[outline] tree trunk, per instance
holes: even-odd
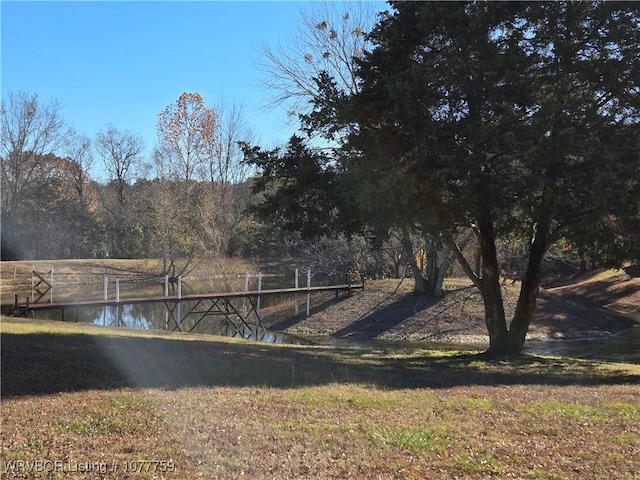
[[[489,263],[484,255],[483,262],[483,274],[481,294],[485,309],[485,319],[490,341],[489,349],[487,353],[493,357],[499,357],[511,354],[510,347],[502,294],[499,279],[499,272],[497,261]],[[489,254],[491,251],[482,253]]]
[[[434,296],[440,296],[442,293],[442,289],[445,276],[446,276],[450,266],[452,265],[452,261],[449,257],[441,261],[441,263],[437,273],[436,281],[434,291]]]
[[[509,334],[507,328],[499,275],[499,271],[493,226],[491,219],[487,217],[479,225],[478,237],[482,256],[482,275],[480,291],[483,299],[485,310],[485,319],[490,341],[490,345],[487,354],[493,357],[501,357],[510,355]]]
[[[541,265],[543,258],[548,246],[548,225],[539,223],[533,241],[530,245],[527,269],[523,278],[519,296],[514,316],[509,329],[509,339],[510,351],[512,355],[522,354],[525,340],[536,305],[541,281],[540,276]]]
[[[429,294],[429,286],[421,271],[418,266],[414,255],[412,242],[409,236],[406,232],[403,232],[401,241],[409,264],[411,268],[415,283],[415,292],[423,294]]]
[[[483,222],[475,231],[481,254],[481,275],[477,274],[467,260],[458,246],[451,237],[445,237],[445,240],[464,271],[478,289],[482,297],[485,309],[485,319],[490,341],[490,346],[486,353],[490,358],[504,358],[520,356],[523,352],[524,342],[535,306],[540,284],[540,268],[543,257],[549,245],[559,232],[550,236],[548,226],[540,226],[537,230],[536,235],[531,243],[527,271],[523,280],[520,294],[514,316],[509,329],[507,327],[499,275],[499,269],[491,220]]]
[[[419,268],[411,250],[407,251],[408,261],[414,278],[415,284],[415,292],[423,294],[430,294],[430,286],[424,276],[422,272]]]
[[[447,253],[442,247],[439,249],[437,244],[433,241],[427,240],[426,244],[428,245],[427,258],[427,273],[426,277],[427,281],[428,294],[434,296],[440,296],[442,293],[442,288],[445,277],[451,265],[451,258],[445,256]]]
[[[436,295],[436,286],[438,275],[438,251],[436,246],[434,242],[427,239],[426,243],[427,247],[427,266],[426,277],[427,295]]]

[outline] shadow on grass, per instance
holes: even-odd
[[[39,395],[91,389],[144,388],[172,389],[202,386],[248,386],[290,388],[345,382],[374,385],[383,388],[444,388],[463,385],[513,385],[517,384],[574,385],[625,384],[640,382],[640,376],[621,370],[602,369],[595,363],[537,357],[528,357],[512,362],[487,362],[477,355],[437,356],[418,351],[400,354],[382,350],[353,350],[318,347],[284,347],[275,345],[241,344],[211,341],[77,334],[3,334],[1,357],[1,394],[3,398],[27,395]]]
[[[129,279],[146,280],[160,278],[161,276],[160,272],[153,272],[148,269],[142,268],[135,268],[131,265],[122,266],[117,264],[112,264],[107,261],[97,262],[87,261],[89,262],[73,262],[73,268],[78,270],[77,272],[67,273],[60,273],[56,274],[63,277],[68,275],[73,276],[84,275],[87,271],[94,272],[89,275],[102,278],[101,277],[105,275],[115,275],[122,279]],[[62,265],[64,265],[64,261],[61,261]]]

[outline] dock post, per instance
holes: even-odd
[[[256,312],[259,317],[260,313],[261,300],[262,280],[262,274],[260,271],[258,274],[258,279],[257,290],[258,294],[257,299],[257,307]]]
[[[115,283],[116,297],[116,303],[119,303],[120,299],[120,279],[116,279]]]
[[[103,298],[106,302],[108,299],[108,278],[109,277],[105,276],[103,278]]]
[[[53,303],[53,274],[54,270],[53,265],[51,265],[50,276],[50,303]],[[63,316],[64,318],[64,314],[63,312]]]
[[[307,303],[306,316],[308,317],[310,314],[310,298],[311,278],[311,271],[312,270],[308,269],[307,276]]]
[[[180,300],[182,297],[182,278],[180,275],[178,278],[178,299]]]
[[[164,278],[164,286],[165,308],[165,330],[168,330],[169,324],[169,317],[170,311],[168,303],[166,299],[169,295],[169,275],[167,274]],[[173,315],[173,312],[170,313]]]
[[[299,270],[297,267],[295,270],[295,278],[294,282],[295,289],[299,289]],[[295,310],[295,314],[298,315],[299,313],[298,299],[298,295],[296,291],[294,294]]]
[[[247,315],[247,296],[243,297],[243,321],[245,321],[246,323]],[[249,273],[245,271],[244,278],[244,293],[248,292],[249,286]]]

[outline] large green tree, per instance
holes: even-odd
[[[308,127],[345,142],[333,161],[333,169],[353,182],[361,217],[376,230],[395,229],[420,232],[449,247],[482,295],[490,344],[488,353],[497,357],[521,354],[540,288],[542,261],[548,249],[561,238],[575,249],[611,263],[638,257],[638,245],[631,241],[638,228],[638,197],[640,186],[640,48],[640,6],[628,3],[600,2],[391,2],[392,11],[385,13],[368,37],[373,47],[359,61],[357,90],[346,93],[328,71],[316,75],[319,93],[314,99],[314,110],[304,118]],[[497,243],[502,238],[522,238],[529,247],[515,316],[507,322],[501,290]],[[456,240],[464,230],[472,231],[480,256],[475,269]]]
[[[371,215],[382,209],[392,223],[417,225],[422,229],[436,233],[449,245],[483,297],[491,353],[499,356],[521,354],[540,288],[540,268],[546,250],[561,237],[612,262],[633,255],[630,231],[622,228],[624,220],[631,229],[640,178],[639,147],[640,9],[637,5],[605,2],[494,3],[458,2],[400,2],[378,23],[370,38],[375,46],[360,63],[361,92],[337,103],[342,124],[352,126],[344,170],[357,171],[363,187],[360,199]],[[507,324],[500,286],[496,242],[501,236],[518,234],[528,240],[528,259],[514,316]],[[453,238],[461,228],[472,228],[481,252],[482,269],[474,271]],[[394,192],[397,201],[389,202],[389,195],[374,195],[380,191]]]

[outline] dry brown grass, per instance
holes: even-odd
[[[10,291],[30,286],[32,269],[48,278],[48,274],[53,267],[55,283],[70,285],[76,284],[101,283],[104,276],[126,280],[146,280],[160,277],[163,268],[161,259],[69,259],[65,260],[20,261],[1,262],[0,267],[0,290],[5,291]],[[258,266],[249,261],[238,259],[218,258],[220,259],[205,259],[194,261],[188,270],[190,276],[198,278],[256,271]]]
[[[204,336],[187,336],[34,321],[2,319],[2,478],[56,478],[301,479],[357,478],[362,479],[473,479],[496,478],[547,479],[635,479],[640,468],[640,366],[602,363],[530,356],[513,362],[490,362],[474,354],[412,350],[347,350],[322,347],[297,347],[255,344]],[[9,462],[61,461],[61,470],[49,473],[10,472]],[[67,466],[104,465],[106,473],[62,471]],[[124,466],[140,460],[154,461],[142,473],[126,472]]]
[[[512,362],[490,362],[474,353],[383,349],[345,349],[264,345],[206,336],[137,331],[41,321],[2,318],[1,478],[27,478],[326,479],[474,479],[497,478],[538,479],[640,479],[640,366],[531,356]],[[435,300],[412,295],[410,280],[368,282],[365,292],[337,301],[315,298],[313,316],[293,318],[276,308],[265,318],[287,330],[308,334],[415,339],[481,338],[485,333],[480,298],[465,281],[449,279],[444,297]],[[613,274],[601,274],[543,294],[531,334],[540,336],[569,335],[620,328],[626,324],[606,311],[576,303],[585,297],[593,305],[634,303],[638,275],[626,270]],[[112,261],[102,262],[68,261],[56,265],[55,270],[79,282],[117,270],[132,275],[148,275],[160,266],[152,261]],[[505,284],[506,309],[512,308],[518,285]],[[13,272],[12,265],[2,264],[2,285]],[[210,274],[215,266],[209,265],[201,274]],[[77,471],[90,466],[94,472]]]

